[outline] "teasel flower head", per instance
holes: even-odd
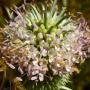
[[[73,69],[75,64],[77,63],[80,64],[88,57],[90,57],[89,52],[90,54],[90,38],[89,34],[90,34],[89,28],[84,18],[81,18],[74,20],[71,18],[73,17],[66,14],[66,9],[64,6],[61,11],[61,13],[57,8],[56,0],[55,0],[53,4],[47,9],[43,4],[39,4],[39,6],[35,4],[33,5],[28,5],[27,7],[28,9],[24,12],[26,13],[18,13],[20,12],[16,10],[17,15],[19,15],[13,20],[15,21],[11,21],[10,24],[5,27],[5,33],[7,37],[6,43],[4,40],[1,50],[2,54],[8,64],[9,68],[11,65],[16,65],[16,63],[18,67],[18,71],[22,74],[26,73],[28,77],[28,79],[38,81],[43,81],[47,78],[53,78],[53,76],[58,75],[62,76],[63,75],[67,73],[73,74],[71,73],[74,72],[75,69]],[[8,49],[8,53],[7,51]]]

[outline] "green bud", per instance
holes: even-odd
[[[43,34],[42,33],[38,33],[38,37],[39,39],[43,39]]]

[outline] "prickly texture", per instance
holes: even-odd
[[[76,21],[72,20],[69,16],[65,15],[65,9],[63,8],[59,15],[58,9],[56,12],[56,7],[52,5],[52,8],[49,10],[48,11],[44,5],[41,5],[41,11],[38,6],[29,5],[29,9],[26,12],[26,14],[20,14],[17,10],[18,16],[13,20],[15,21],[11,22],[10,23],[5,29],[5,33],[7,37],[7,39],[8,40],[4,41],[1,51],[5,57],[6,58],[7,56],[6,62],[11,64],[13,65],[16,63],[18,65],[18,69],[23,75],[25,71],[26,72],[29,79],[32,80],[38,80],[43,81],[47,73],[51,72],[50,77],[53,77],[53,75],[62,75],[69,72],[70,73],[74,72],[73,68],[74,64],[83,62],[88,56],[89,58],[90,37],[88,36],[89,32],[89,29],[84,19],[85,18],[82,18]],[[56,3],[55,1],[54,4]]]
[[[90,33],[89,28],[84,18],[82,17],[73,21],[72,16],[68,16],[65,12],[66,12],[66,7],[63,7],[61,12],[57,9],[56,0],[55,0],[54,4],[49,7],[49,9],[48,9],[42,4],[38,5],[40,6],[34,5],[29,5],[27,6],[28,8],[25,13],[21,13],[18,11],[15,12],[19,15],[13,20],[15,21],[11,21],[9,25],[6,26],[4,30],[4,34],[6,37],[1,46],[1,47],[0,51],[2,56],[0,57],[5,60],[6,65],[12,69],[16,69],[20,72],[21,76],[25,75],[26,74],[29,80],[31,80],[37,82],[52,80],[53,80],[54,76],[62,76],[68,73],[68,74],[72,74],[72,72],[76,71],[78,72],[77,68],[74,66],[77,64],[81,64],[86,58],[90,57],[90,39],[89,35]]]

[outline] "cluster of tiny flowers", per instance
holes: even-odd
[[[18,66],[18,70],[21,74],[22,75],[26,73],[29,79],[29,80],[42,81],[46,78],[44,77],[50,78],[52,77],[52,79],[54,75],[60,75],[60,76],[67,73],[71,73],[75,71],[74,70],[73,68],[76,63],[80,63],[84,61],[86,58],[90,57],[90,31],[84,18],[81,18],[75,21],[71,19],[70,19],[68,24],[64,26],[62,24],[57,27],[54,27],[51,32],[45,31],[46,30],[44,25],[42,24],[33,23],[30,27],[29,24],[23,17],[19,16],[17,16],[14,21],[11,21],[9,25],[5,27],[5,29],[3,33],[5,35],[5,39],[2,43],[0,47],[0,52],[7,65],[11,68],[14,69]],[[66,21],[68,19],[64,19],[62,23]],[[52,75],[50,75],[51,73]]]

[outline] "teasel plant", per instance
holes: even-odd
[[[79,71],[78,66],[82,64],[86,59],[90,57],[89,54],[89,45],[90,39],[89,34],[90,34],[88,25],[83,17],[84,16],[77,18],[79,19],[72,19],[76,17],[70,16],[67,12],[67,0],[64,0],[62,10],[60,11],[57,6],[57,0],[51,0],[51,4],[47,5],[49,6],[42,4],[44,3],[31,4],[27,4],[26,9],[25,7],[25,12],[21,12],[21,10],[17,9],[14,12],[18,15],[8,23],[10,25],[6,25],[5,28],[0,30],[0,37],[2,37],[2,39],[0,39],[0,58],[1,60],[0,65],[1,63],[0,71],[2,70],[3,75],[3,80],[1,80],[1,89],[2,89],[7,86],[9,89],[14,90],[72,90],[71,77],[72,73],[74,72],[79,73]],[[2,68],[6,68],[3,71]],[[8,86],[5,84],[9,84]],[[6,79],[7,83],[5,81]]]

